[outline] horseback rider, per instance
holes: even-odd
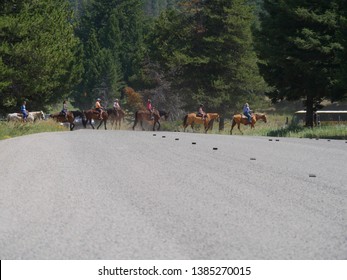
[[[119,105],[119,100],[117,99],[115,99],[113,106],[114,109],[116,113],[116,117],[119,117],[119,110],[121,110],[120,103]]]
[[[251,111],[248,103],[245,103],[243,107],[243,113],[247,118],[249,123],[250,123],[251,125],[252,121]]]
[[[26,101],[23,101],[23,103],[20,108],[20,112],[22,113],[23,117],[23,121],[26,121],[28,116],[28,111],[26,109]]]
[[[68,120],[67,117],[67,110],[68,112],[67,107],[67,102],[65,99],[63,102],[63,107],[61,112],[60,113],[64,116],[66,120]]]
[[[99,120],[100,120],[104,119],[102,118],[103,108],[101,105],[101,99],[99,98],[97,98],[95,105],[95,109],[99,114]]]
[[[153,115],[154,107],[152,106],[151,99],[148,99],[147,102],[146,107],[149,112],[150,112],[150,117],[152,121],[154,119]]]
[[[201,117],[203,121],[204,119],[205,121],[206,116],[207,116],[204,110],[204,108],[203,104],[200,104],[199,108],[198,109],[198,113],[196,115],[197,117]]]

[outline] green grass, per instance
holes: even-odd
[[[310,128],[306,128],[302,125],[286,124],[287,117],[290,123],[292,115],[286,114],[268,114],[268,122],[266,123],[260,121],[255,124],[255,129],[251,129],[250,126],[241,125],[241,129],[245,135],[252,136],[288,137],[303,138],[343,139],[347,139],[347,124],[341,124],[323,125],[319,127]],[[29,123],[16,123],[0,122],[0,139],[6,139],[34,133],[61,131],[67,131],[68,129],[51,120],[39,121],[33,124]],[[183,131],[182,120],[177,121],[161,121],[161,131]],[[214,122],[213,130],[207,133],[230,135],[231,124],[230,119],[225,119],[224,131],[219,131],[219,122]],[[194,131],[198,133],[204,133],[203,125],[196,125]],[[127,122],[122,124],[122,129],[131,129],[132,122]],[[236,126],[233,130],[233,135],[241,135]],[[190,125],[187,129],[188,132],[192,132]],[[108,129],[111,129],[110,124],[108,124]],[[152,129],[149,125],[146,129]]]
[[[10,122],[6,122],[4,121],[0,122],[0,140],[5,139],[31,134],[46,132],[65,131],[69,130],[68,129],[60,125],[54,121],[52,120],[49,120],[45,121],[38,121],[34,123],[28,123]]]
[[[288,114],[269,114],[267,123],[260,121],[255,124],[255,128],[251,130],[250,126],[240,125],[243,135],[254,136],[288,137],[301,138],[312,138],[335,139],[347,139],[347,124],[338,124],[324,125],[312,128],[305,128],[302,124],[298,125],[291,124],[292,115]],[[230,119],[225,119],[224,127],[224,131],[219,131],[219,124],[215,122],[212,130],[207,133],[230,135],[231,123]],[[172,131],[183,131],[182,121],[175,122],[162,122],[161,130]],[[203,126],[201,125],[196,125],[193,132],[204,133]],[[233,135],[241,135],[241,134],[236,125],[233,130]],[[186,131],[192,132],[190,125]]]

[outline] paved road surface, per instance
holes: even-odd
[[[277,259],[347,259],[347,145],[346,141],[298,139],[284,139],[269,141],[270,138],[157,132],[155,137],[152,132],[78,130],[73,132],[45,133],[0,141],[0,259]]]

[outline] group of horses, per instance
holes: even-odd
[[[219,121],[220,115],[217,113],[207,113],[206,116],[202,117],[203,116],[198,116],[194,113],[190,113],[185,116],[183,122],[183,124],[184,132],[189,125],[190,125],[192,129],[194,129],[194,125],[197,124],[203,124],[204,126],[205,134],[210,129],[212,129],[214,120],[215,120]],[[232,134],[233,129],[236,125],[238,126],[238,130],[243,134],[243,133],[240,128],[240,124],[249,125],[250,125],[253,129],[255,124],[258,120],[262,120],[266,123],[267,122],[267,118],[265,114],[254,113],[253,115],[252,113],[251,123],[245,115],[241,114],[236,114],[232,116],[232,120],[230,134]]]
[[[75,127],[74,118],[81,117],[83,126],[86,128],[88,124],[94,129],[95,128],[93,124],[92,120],[96,121],[100,121],[97,127],[97,130],[103,124],[106,131],[107,127],[106,124],[109,119],[110,123],[111,121],[112,129],[114,125],[120,129],[122,120],[123,122],[126,115],[123,110],[118,110],[117,112],[112,108],[102,110],[101,117],[100,113],[93,109],[84,111],[69,111],[66,117],[60,113],[52,114],[49,116],[59,122],[66,122],[70,123],[70,131]],[[139,121],[143,130],[144,130],[143,121],[146,121],[150,123],[153,122],[153,130],[157,129],[158,131],[160,128],[160,120],[163,116],[166,121],[169,116],[169,112],[159,110],[155,110],[151,113],[147,110],[139,110],[135,112],[135,119],[133,127],[133,131]]]
[[[121,125],[121,121],[124,121],[125,117],[125,113],[123,110],[119,110],[116,112],[113,108],[102,110],[101,117],[99,112],[93,109],[82,111],[68,111],[66,116],[60,113],[51,114],[50,117],[58,122],[63,123],[69,123],[71,132],[75,126],[74,122],[77,117],[81,117],[83,126],[86,128],[88,124],[94,129],[95,128],[93,124],[92,120],[96,121],[100,121],[97,127],[97,130],[103,123],[105,130],[107,129],[106,124],[108,120],[110,120],[113,128],[114,125],[120,129]]]
[[[118,110],[117,112],[112,108],[103,110],[101,116],[98,111],[92,109],[83,111],[68,111],[66,116],[60,113],[51,114],[49,117],[61,123],[68,123],[71,131],[75,128],[75,119],[79,117],[82,119],[82,125],[86,128],[88,124],[94,129],[94,126],[92,120],[96,121],[100,120],[97,129],[103,124],[106,131],[106,124],[109,119],[113,128],[114,124],[116,129],[121,127],[121,121],[124,121],[126,113],[122,110]],[[169,113],[164,111],[155,109],[151,113],[147,110],[139,110],[135,112],[134,118],[133,131],[139,122],[142,130],[145,130],[143,124],[145,122],[153,124],[152,130],[160,130],[160,120],[163,116],[166,121],[169,117]],[[212,128],[215,120],[219,121],[220,115],[217,113],[208,113],[203,117],[199,116],[195,113],[191,113],[184,116],[183,124],[184,132],[189,125],[194,130],[194,124],[203,124],[205,133]],[[249,125],[253,128],[256,122],[260,120],[267,122],[267,118],[265,114],[260,114],[256,113],[252,115],[251,122],[249,122],[248,118],[242,114],[237,114],[233,115],[232,120],[230,134],[232,134],[233,128],[237,125],[239,131],[243,134],[240,128],[240,124]],[[45,119],[45,115],[41,110],[36,112],[29,112],[27,119],[27,121],[32,122],[41,119]],[[12,113],[7,116],[7,121],[23,121],[23,115],[18,113]]]

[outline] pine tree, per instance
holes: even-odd
[[[36,1],[6,1],[1,3],[3,9],[0,18],[0,58],[0,70],[0,110],[5,111],[16,110],[17,106],[25,99],[29,100],[28,105],[30,109],[43,109],[61,98],[68,93],[79,77],[78,63],[75,56],[78,46],[78,41],[74,35],[71,20],[72,15],[67,2],[63,0],[56,1],[50,0],[40,0]]]
[[[261,69],[267,81],[277,89],[268,95],[275,101],[284,99],[293,100],[303,99],[307,111],[306,120],[306,126],[313,126],[313,111],[320,108],[320,104],[323,99],[341,99],[346,91],[346,88],[337,88],[341,61],[340,57],[344,49],[338,35],[341,30],[339,11],[339,1],[302,1],[296,0],[282,1],[264,0],[264,12],[261,17],[261,29],[258,36],[259,52],[263,61]]]
[[[143,58],[143,42],[142,5],[140,0],[92,0],[89,4],[85,5],[77,32],[83,43],[84,47],[84,64],[85,72],[83,77],[83,81],[76,90],[75,97],[75,105],[86,106],[86,102],[91,102],[97,97],[103,98],[106,102],[110,102],[114,97],[119,96],[121,88],[132,79],[135,79],[140,71],[140,64]],[[94,52],[87,51],[91,48],[95,48]]]
[[[245,100],[250,101],[255,95],[264,91],[266,86],[257,69],[257,58],[253,49],[251,28],[253,21],[253,11],[245,1],[239,0],[206,0],[180,1],[181,11],[170,11],[160,17],[150,39],[153,43],[153,59],[157,60],[171,77],[172,84],[184,94],[187,104],[191,108],[199,103],[204,103],[208,109],[226,113],[239,107]]]

